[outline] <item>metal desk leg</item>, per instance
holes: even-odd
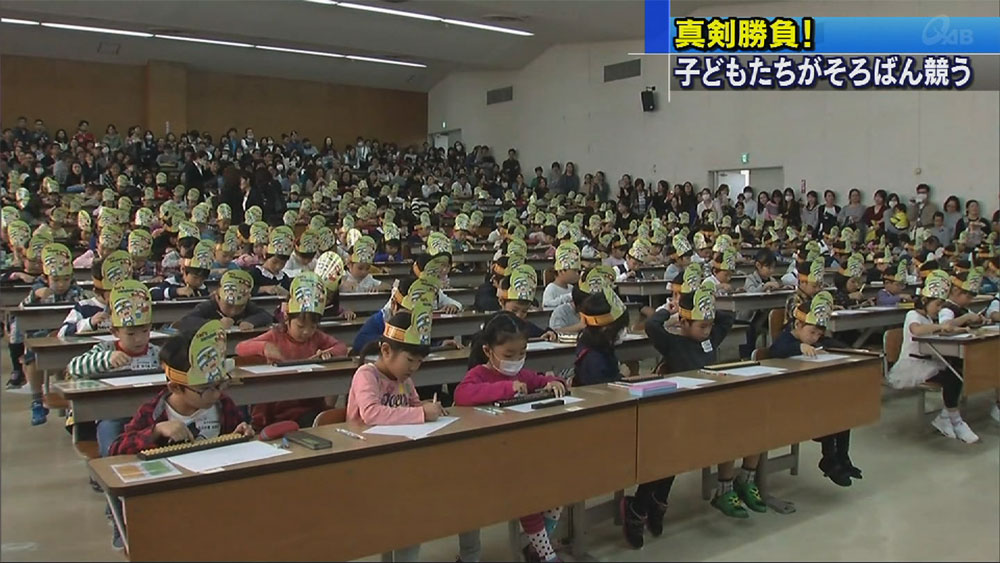
[[[938,359],[964,384],[964,379],[962,376],[947,360],[936,348],[932,342],[926,342],[931,351],[934,356]]]
[[[119,530],[124,545],[125,553],[129,553],[129,543],[127,531],[125,524],[123,509],[123,503],[121,498],[112,496],[109,492],[105,491],[105,495],[112,515],[113,523]]]
[[[868,328],[863,330],[861,335],[855,340],[852,346],[855,348],[860,348],[870,337],[873,333],[875,329],[873,328]]]
[[[768,472],[767,468],[768,452],[764,452],[761,456],[757,469],[757,484],[766,505],[779,514],[789,514],[796,511],[795,505],[790,501],[780,499],[770,494],[768,490]]]

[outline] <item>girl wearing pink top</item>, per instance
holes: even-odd
[[[499,312],[489,319],[470,344],[469,370],[455,392],[455,405],[460,406],[471,406],[484,404],[542,390],[552,390],[558,398],[566,393],[564,381],[553,375],[546,375],[524,368],[527,349],[527,334],[524,322],[510,312]],[[524,553],[526,561],[559,561],[549,537],[557,525],[562,507],[520,518],[521,525],[530,542]]]

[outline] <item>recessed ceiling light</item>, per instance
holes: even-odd
[[[444,23],[453,25],[473,28],[509,34],[521,36],[533,36],[534,34],[530,32],[509,28],[460,20],[448,19],[442,19]]]
[[[516,29],[462,20],[449,19],[427,14],[351,2],[345,2],[329,0],[304,0],[310,2],[321,3],[346,8],[428,21],[438,22],[472,28],[521,36],[533,36],[533,33]]]
[[[442,18],[435,16],[412,12],[362,4],[358,4],[349,2],[338,2],[337,5],[341,7],[353,9],[405,17],[430,21],[442,21]]]
[[[10,18],[0,18],[0,23],[14,24],[23,25],[40,25],[40,22],[29,20],[18,19]]]
[[[39,24],[45,27],[79,31],[132,36],[149,38],[154,36],[148,33],[116,29],[76,25],[43,22]]]
[[[414,63],[394,60],[360,56],[348,55],[346,58],[353,60],[387,64],[419,68],[426,68],[426,65],[418,63]]]
[[[318,4],[335,5],[339,3],[333,0],[304,0],[307,2],[316,3]]]
[[[227,46],[248,48],[255,46],[247,43],[207,39],[191,37],[177,36],[156,34],[154,37],[160,39],[200,43]]]
[[[258,49],[270,51],[283,52],[296,54],[320,56],[334,58],[344,58],[345,55],[334,53],[318,51],[269,46],[263,45],[257,45],[256,48]]]

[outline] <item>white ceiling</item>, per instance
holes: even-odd
[[[426,91],[451,71],[514,69],[522,67],[550,46],[558,43],[603,41],[642,38],[643,6],[642,0],[450,0],[358,1],[375,5],[520,29],[535,33],[531,38],[293,0],[126,0],[0,0],[0,16],[176,35],[184,35],[412,61],[427,65],[426,69],[413,68],[239,48],[14,25],[0,25],[0,53],[143,65],[149,59],[178,61],[200,69],[421,91]],[[514,17],[518,21],[499,21],[496,17]]]

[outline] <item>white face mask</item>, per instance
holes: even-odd
[[[916,196],[915,200],[920,203],[921,203],[925,202],[927,198],[927,194],[922,193],[918,193]]]
[[[894,208],[895,207],[897,206],[899,202],[896,200],[890,200],[889,202],[889,206]]]
[[[493,366],[501,373],[511,377],[516,376],[523,367],[525,363],[526,358],[522,358],[519,360],[499,360],[499,366]]]
[[[790,202],[791,201],[793,200],[793,196],[791,195],[786,195],[785,198],[785,200]]]

